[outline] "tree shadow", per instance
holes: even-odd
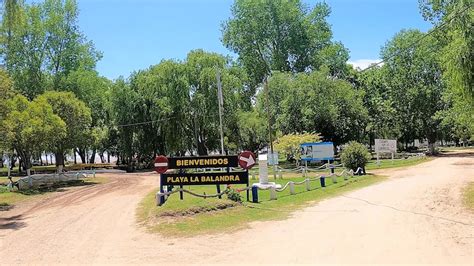
[[[463,151],[461,152],[445,152],[439,153],[436,155],[433,156],[437,157],[461,157],[474,158],[474,151]]]
[[[15,216],[5,217],[0,217],[0,230],[6,229],[17,230],[22,229],[20,228],[26,227],[26,223],[22,221],[24,220],[23,215],[13,215]]]
[[[14,193],[19,193],[25,195],[38,195],[50,192],[64,192],[68,190],[65,188],[71,187],[75,187],[90,186],[99,184],[98,182],[79,180],[73,180],[75,181],[61,182],[57,182],[53,184],[49,184],[40,186],[36,188],[31,189],[21,190],[14,191]]]

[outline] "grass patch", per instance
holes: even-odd
[[[377,161],[376,160],[372,160],[367,164],[366,169],[367,171],[379,169],[385,169],[392,168],[405,167],[417,165],[426,162],[428,162],[434,159],[433,157],[409,157],[411,158],[403,159],[395,159],[394,158],[393,163],[391,159],[380,160],[380,165],[377,165]]]
[[[227,199],[218,199],[214,198],[204,199],[195,197],[185,193],[184,200],[180,200],[178,193],[172,195],[163,206],[156,206],[155,197],[156,190],[148,194],[139,205],[137,212],[137,220],[151,232],[159,233],[166,236],[186,237],[196,235],[232,231],[248,227],[250,222],[286,219],[294,211],[326,198],[336,196],[348,191],[374,184],[385,179],[379,176],[371,175],[352,177],[346,181],[340,176],[337,183],[332,183],[331,178],[326,179],[327,187],[321,189],[319,181],[311,181],[311,191],[306,191],[304,185],[295,186],[296,195],[290,195],[289,189],[277,194],[278,199],[270,201],[270,191],[259,191],[259,203],[245,202],[245,191],[241,193],[244,203],[236,205]],[[198,208],[211,208],[223,203],[232,203],[234,206],[212,211],[199,212],[191,214],[187,213],[188,210]],[[215,186],[195,186],[191,188],[194,192],[211,194],[215,193]],[[290,181],[302,181],[303,177],[294,177],[275,181],[283,185]],[[170,213],[186,213],[186,215],[163,215]]]
[[[474,211],[474,182],[470,182],[464,190],[464,202],[467,207],[468,208],[473,211]]]
[[[93,185],[106,183],[110,180],[104,176],[97,176],[95,177],[85,178],[78,182],[65,182],[57,183],[52,186],[38,188],[19,191],[8,191],[5,186],[0,186],[0,210],[6,210],[15,205],[23,201],[28,200],[36,199],[52,192],[56,192],[63,188],[68,187],[91,185]]]

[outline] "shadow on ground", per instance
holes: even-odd
[[[0,230],[6,229],[17,230],[22,228],[26,226],[26,223],[22,221],[24,220],[23,215],[13,215],[15,216],[5,217],[0,217]]]
[[[474,150],[472,151],[468,151],[450,152],[443,152],[436,155],[434,156],[437,157],[461,157],[474,158]]]

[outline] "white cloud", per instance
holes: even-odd
[[[363,70],[370,66],[370,65],[378,63],[382,61],[381,59],[360,59],[358,60],[352,61],[348,61],[348,63],[354,66],[354,68],[361,70]],[[383,65],[383,64],[384,63],[380,64]]]

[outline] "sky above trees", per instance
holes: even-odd
[[[127,77],[133,71],[146,68],[163,59],[185,59],[188,52],[193,49],[200,48],[209,51],[233,55],[233,53],[224,47],[221,41],[221,23],[230,17],[231,0],[120,0],[78,0],[80,12],[79,19],[80,30],[94,42],[96,47],[104,56],[97,66],[99,73],[113,80],[121,75]],[[433,26],[429,23],[424,21],[419,11],[418,0],[327,0],[332,12],[327,21],[331,24],[335,41],[341,41],[350,51],[350,61],[363,68],[380,57],[380,48],[402,28],[415,28],[425,32]],[[319,1],[308,0],[303,1],[311,7]]]

